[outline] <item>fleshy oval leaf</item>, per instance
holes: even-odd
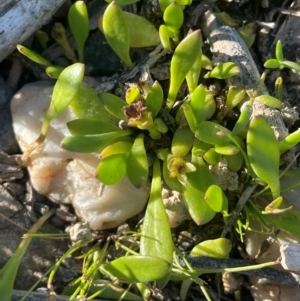
[[[216,212],[209,207],[204,198],[204,195],[207,189],[211,185],[216,183],[211,173],[202,158],[193,157],[192,162],[197,169],[193,172],[187,174],[187,186],[182,186],[182,193],[188,210],[192,218],[197,225],[202,225],[208,222],[215,216]]]
[[[33,61],[39,64],[47,67],[52,66],[52,63],[47,60],[35,52],[22,45],[17,45],[16,47],[19,52]]]
[[[196,30],[184,38],[176,48],[173,55],[171,60],[170,71],[170,84],[167,101],[166,107],[170,110],[172,108],[176,98],[181,85],[184,79],[192,67],[197,58],[198,54],[201,49],[202,45],[202,39],[200,30]]]
[[[207,240],[202,242],[197,245],[192,249],[191,254],[193,256],[204,256],[220,258],[228,258],[231,250],[231,243],[229,239],[223,238],[219,238],[217,239],[211,240]]]
[[[214,145],[224,144],[230,142],[230,139],[227,137],[230,133],[230,131],[224,127],[216,123],[208,121],[203,121],[197,128],[195,132],[196,138],[206,143]]]
[[[128,130],[123,130],[121,131],[113,132],[95,135],[85,135],[87,136],[80,135],[67,137],[63,139],[61,143],[61,147],[65,149],[70,151],[86,153],[95,152],[100,152],[108,145],[115,140],[121,137],[132,134],[132,131]]]
[[[205,193],[205,197],[204,195],[205,200],[210,207],[212,209],[216,212],[227,212],[228,210],[228,201],[226,196],[220,186],[214,184],[210,186],[209,186]]]
[[[230,62],[226,62],[218,65],[205,75],[204,78],[211,78],[211,77],[219,79],[227,79],[232,77],[236,75],[240,72],[240,70],[239,66],[234,63]]]
[[[123,178],[126,174],[126,167],[127,155],[126,153],[124,154],[118,154],[112,155],[101,160],[101,161],[98,165],[96,171],[97,177],[99,181],[106,185],[112,185],[117,183],[123,179]]]
[[[121,281],[132,283],[145,282],[149,282],[161,279],[167,274],[170,268],[170,263],[163,259],[156,256],[136,255],[131,256],[124,256],[114,260],[113,261],[101,266],[100,270],[106,274],[115,277]]]
[[[114,95],[109,93],[101,93],[97,96],[99,96],[100,100],[104,106],[105,109],[112,115],[121,120],[129,121],[128,120],[128,119],[124,114],[122,110],[125,105],[126,107],[126,102],[122,99],[117,96]]]
[[[145,100],[145,104],[146,104],[148,110],[152,113],[152,117],[153,119],[156,117],[160,110],[162,106],[163,102],[163,90],[161,86],[158,81],[155,81],[151,88],[150,89]]]
[[[231,110],[239,104],[243,99],[245,97],[246,91],[244,88],[238,87],[230,86],[226,97],[226,106],[229,111]]]
[[[113,1],[113,2],[108,5],[104,13],[103,18],[103,31],[106,39],[108,43],[114,51],[122,60],[126,65],[127,67],[131,68],[135,67],[131,60],[129,52],[130,42],[130,35],[128,26],[121,8]]]
[[[78,53],[80,63],[84,61],[84,46],[89,34],[89,22],[88,13],[86,5],[84,1],[76,1],[70,8],[68,14],[68,19],[69,25],[76,42]]]
[[[174,33],[177,33],[182,25],[184,17],[182,8],[177,2],[173,2],[169,5],[168,5],[164,12],[163,17],[164,22],[168,29]]]
[[[105,158],[113,155],[120,154],[129,153],[132,147],[132,142],[123,141],[119,141],[114,143],[113,143],[106,147],[101,153],[101,158],[105,159]]]
[[[126,172],[129,179],[133,185],[139,188],[140,187],[146,182],[148,177],[149,165],[145,147],[144,142],[144,134],[139,134],[137,138],[135,140],[130,151],[128,156],[127,163]]]
[[[280,109],[282,106],[282,102],[278,99],[269,95],[260,95],[255,98],[255,101],[259,101],[264,104],[270,107]]]
[[[193,132],[188,128],[190,127],[184,127],[182,128],[178,127],[173,137],[172,141],[171,150],[173,155],[178,156],[184,157],[191,149],[192,148],[195,137]]]
[[[280,156],[278,143],[276,139],[275,135],[272,129],[265,119],[261,117],[256,117],[251,120],[248,131],[247,136],[247,150],[250,163],[252,168],[255,173],[261,180],[269,185],[272,192],[273,200],[280,196],[279,166]]]
[[[107,122],[102,121],[98,119],[77,119],[71,121],[67,123],[67,126],[69,130],[72,135],[88,135],[101,134],[109,132],[120,131],[121,129],[117,127],[117,126]]]

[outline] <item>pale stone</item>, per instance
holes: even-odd
[[[33,186],[38,192],[47,196],[56,203],[72,203],[77,213],[95,229],[105,229],[115,227],[143,210],[150,194],[148,184],[139,189],[135,188],[126,177],[118,184],[111,186],[105,186],[95,178],[95,169],[99,162],[99,154],[86,154],[70,152],[62,149],[59,144],[63,138],[70,135],[65,123],[77,117],[68,109],[53,120],[45,141],[42,146],[33,152],[29,159],[28,169]],[[44,115],[49,105],[53,88],[46,82],[38,82],[24,86],[13,98],[11,104],[14,131],[18,142],[22,151],[39,136]]]

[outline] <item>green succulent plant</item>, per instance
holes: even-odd
[[[97,178],[106,185],[115,184],[127,176],[134,186],[140,187],[148,181],[152,182],[149,198],[141,231],[133,238],[140,237],[138,248],[134,242],[130,248],[118,238],[116,242],[127,254],[109,262],[105,262],[107,246],[94,248],[85,255],[86,263],[83,276],[75,280],[66,290],[69,294],[85,296],[90,285],[90,299],[108,292],[116,298],[130,295],[114,279],[135,285],[143,299],[150,290],[145,283],[155,281],[161,288],[171,279],[192,280],[199,284],[208,301],[210,298],[198,276],[209,271],[193,268],[186,260],[186,268],[178,263],[177,256],[184,258],[174,246],[161,192],[163,183],[171,189],[182,193],[186,207],[194,223],[199,226],[209,223],[218,214],[222,214],[225,222],[231,213],[232,207],[228,200],[227,193],[217,182],[211,168],[225,161],[227,170],[245,175],[244,186],[254,182],[264,188],[256,194],[265,196],[262,208],[252,201],[257,196],[251,196],[235,225],[242,238],[250,218],[257,218],[268,230],[272,225],[299,237],[295,227],[290,226],[290,221],[295,221],[299,227],[299,214],[295,211],[286,211],[281,202],[281,191],[279,177],[281,167],[280,156],[300,142],[300,132],[296,131],[278,143],[271,127],[262,117],[252,116],[254,100],[280,110],[282,100],[266,95],[257,96],[255,91],[247,91],[242,87],[229,87],[224,104],[228,112],[236,110],[239,105],[249,99],[242,107],[238,118],[230,129],[217,109],[215,96],[205,85],[205,78],[227,79],[238,74],[241,68],[230,61],[213,67],[211,61],[202,54],[202,38],[200,30],[192,31],[180,41],[180,30],[183,15],[181,5],[188,5],[188,2],[159,1],[164,21],[158,32],[150,22],[142,18],[122,11],[120,5],[127,5],[133,1],[112,1],[98,23],[112,49],[118,54],[128,68],[135,67],[130,55],[130,47],[156,46],[161,40],[166,50],[173,51],[173,45],[169,44],[170,37],[176,45],[170,63],[170,85],[166,92],[157,80],[151,87],[144,87],[138,83],[127,89],[124,99],[110,93],[98,93],[81,85],[84,69],[82,63],[75,63],[62,71],[56,83],[50,107],[46,114],[41,134],[44,140],[50,121],[68,106],[79,118],[67,124],[71,135],[61,141],[62,148],[76,152],[95,152],[100,154],[99,164],[96,170]],[[224,237],[214,240],[204,241],[193,248],[191,255],[227,258],[231,248],[229,240]],[[83,60],[83,46],[87,35],[80,32],[77,25],[72,22],[79,10],[85,11],[79,0],[71,9],[69,15],[71,28],[74,34],[78,31],[77,40],[79,59]],[[47,67],[52,67],[51,63],[23,48],[21,52]],[[145,30],[152,30],[147,45],[143,38],[133,39],[140,34],[137,30],[140,25]],[[283,60],[280,44],[276,53],[278,67],[293,66]],[[176,104],[179,90],[185,79],[187,84],[187,95]],[[283,219],[276,219],[270,214],[281,208]],[[120,120],[128,125],[125,130],[117,126]],[[213,69],[203,76],[202,68]],[[107,280],[100,278],[99,273],[111,278]],[[141,300],[140,296],[129,296],[135,300]],[[266,142],[273,152],[267,152]],[[85,18],[82,22],[87,29]],[[96,290],[97,284],[103,288]],[[167,123],[171,118],[174,124]],[[179,16],[174,23],[174,16]]]

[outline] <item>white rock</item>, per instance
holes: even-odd
[[[45,141],[42,146],[33,152],[30,157],[28,168],[32,184],[38,192],[47,196],[56,203],[72,203],[77,213],[95,229],[105,229],[115,227],[143,210],[149,195],[149,189],[148,185],[138,189],[133,186],[126,177],[119,183],[112,186],[105,186],[95,178],[95,169],[99,162],[99,154],[86,154],[70,152],[60,148],[60,143],[63,138],[70,135],[65,123],[77,117],[68,109],[53,120]],[[38,82],[24,86],[13,98],[11,104],[14,131],[18,142],[22,151],[39,136],[44,115],[49,105],[53,88],[46,82]]]

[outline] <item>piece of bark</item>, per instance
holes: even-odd
[[[50,0],[52,1],[44,0],[7,0],[1,1],[0,8],[0,37],[1,41],[0,46],[0,62],[7,57],[10,53],[16,49],[16,45],[25,41],[28,37],[48,22],[53,15],[66,0]]]
[[[258,90],[258,95],[265,94],[269,94],[267,89],[263,83],[259,85],[260,79],[260,75],[255,63],[249,51],[244,42],[234,28],[226,25],[213,13],[211,8],[206,11],[203,17],[202,28],[205,35],[208,39],[213,57],[214,63],[224,63],[230,61],[236,63],[240,68],[240,74],[226,80],[231,86],[239,86],[244,87],[248,90]],[[283,121],[279,110],[268,107],[257,101],[254,101],[253,110],[253,116],[262,116],[272,127],[276,136],[277,140],[282,140],[288,135],[288,131]]]

